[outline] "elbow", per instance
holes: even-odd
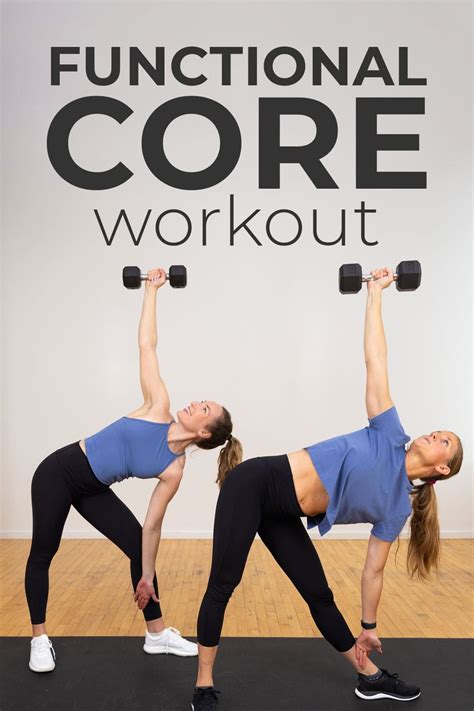
[[[383,574],[384,570],[383,566],[382,568],[370,566],[363,569],[362,577],[363,581],[368,582],[374,582],[372,581],[383,579]]]
[[[145,522],[143,526],[143,535],[149,535],[154,536],[161,533],[162,519],[157,519],[155,520],[150,520]]]
[[[387,361],[387,349],[378,350],[370,351],[366,350],[365,355],[365,363],[368,367],[373,364],[380,364],[385,365]]]
[[[157,344],[157,339],[148,337],[139,337],[139,349],[141,352],[145,352],[149,350],[155,353]]]

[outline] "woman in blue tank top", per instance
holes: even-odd
[[[163,268],[148,272],[139,329],[140,382],[144,400],[140,407],[97,433],[51,454],[37,468],[32,481],[33,530],[31,549],[26,568],[25,585],[33,632],[29,667],[36,672],[52,671],[55,666],[55,653],[46,631],[46,611],[49,582],[49,566],[59,546],[64,525],[71,505],[91,524],[114,543],[129,557],[132,582],[136,600],[142,608],[147,627],[144,650],[150,654],[171,653],[181,656],[197,655],[197,645],[182,638],[177,630],[165,627],[160,607],[155,565],[163,519],[169,502],[179,487],[183,474],[186,448],[192,444],[203,449],[222,447],[219,456],[219,469],[221,477],[241,460],[241,444],[232,435],[232,422],[229,412],[221,405],[212,401],[194,401],[177,412],[176,420],[171,416],[168,392],[161,376],[157,357],[156,294],[167,279]],[[143,529],[133,514],[109,487],[129,476],[143,479],[160,478],[151,497]]]
[[[420,696],[418,687],[402,682],[398,676],[377,668],[367,655],[373,650],[382,651],[376,629],[376,614],[382,590],[383,574],[391,544],[400,533],[408,517],[412,513],[408,560],[409,573],[426,577],[439,560],[439,529],[433,483],[447,479],[458,473],[462,462],[462,446],[458,437],[450,431],[435,431],[418,437],[405,449],[409,439],[401,424],[389,392],[387,369],[387,350],[381,315],[382,292],[393,282],[393,273],[386,268],[373,271],[374,280],[368,282],[364,345],[367,374],[366,399],[369,427],[315,444],[287,455],[256,458],[239,464],[225,479],[220,478],[221,489],[216,509],[211,574],[198,617],[199,671],[192,706],[195,711],[214,711],[218,703],[212,673],[227,603],[242,575],[250,546],[257,533],[308,604],[312,617],[323,635],[359,673],[356,695],[365,699],[389,698],[407,702]],[[362,596],[361,631],[356,640],[335,603],[315,548],[301,521],[300,516],[307,516],[309,528],[317,525],[322,535],[334,524],[368,522],[373,523],[361,584]],[[416,479],[422,480],[418,487],[411,484]]]

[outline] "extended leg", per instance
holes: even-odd
[[[33,520],[33,530],[31,548],[27,563],[25,575],[25,589],[33,630],[33,637],[38,636],[46,633],[45,621],[49,587],[49,568],[52,560],[59,547],[63,529],[71,504],[71,496],[64,482],[60,466],[54,454],[52,454],[40,464],[33,477],[31,489]]]
[[[300,519],[294,518],[285,520],[265,519],[262,523],[258,531],[261,538],[277,562],[293,583],[308,605],[313,619],[327,641],[339,651],[360,672],[355,657],[354,644],[355,640],[344,618],[336,606],[317,552]],[[377,668],[369,659],[364,673],[371,674],[377,672]]]
[[[135,590],[142,573],[141,553],[142,535],[142,527],[132,512],[109,488],[96,494],[85,496],[73,504],[79,513],[92,525],[122,550],[130,560],[130,567],[133,589]],[[157,624],[149,626],[149,631],[157,632],[164,628],[160,605],[151,599],[143,611],[145,619],[149,623],[160,620]],[[157,597],[159,597],[156,574],[154,580],[154,586]]]
[[[276,560],[292,581],[308,604],[312,615],[317,625],[325,637],[359,673],[358,683],[355,692],[358,697],[369,700],[387,698],[402,701],[410,701],[420,696],[420,690],[416,685],[403,683],[396,675],[392,675],[385,670],[380,670],[369,659],[363,671],[358,665],[355,655],[354,639],[341,614],[336,607],[315,548],[299,518],[285,520],[277,520],[265,519],[259,529],[259,534]]]
[[[300,519],[293,518],[285,520],[265,519],[259,529],[259,535],[277,562],[288,576],[309,606],[312,617],[325,638],[339,651],[346,651],[354,645],[354,639],[343,617],[335,604],[332,592],[329,587],[317,552]]]
[[[219,641],[226,607],[234,589],[240,582],[251,545],[261,521],[261,505],[258,474],[262,465],[258,460],[250,460],[241,464],[229,474],[222,487],[217,504],[214,525],[212,565],[208,586],[201,605],[198,620],[199,668],[197,686],[212,686],[212,671]]]

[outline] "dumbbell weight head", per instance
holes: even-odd
[[[396,274],[397,272],[396,287],[398,291],[411,291],[415,290],[420,286],[421,280],[421,265],[419,261],[415,260],[411,261],[402,261],[397,267]]]
[[[141,271],[138,267],[134,266],[127,266],[123,268],[122,276],[123,284],[126,288],[131,289],[137,289],[141,287],[142,279]]]
[[[339,289],[341,293],[350,294],[358,293],[362,287],[362,269],[360,264],[343,264],[339,270]]]
[[[123,268],[122,277],[123,285],[129,289],[140,289],[142,281],[147,281],[147,274],[141,272],[139,267],[133,266],[127,266]],[[184,288],[187,284],[187,271],[185,265],[173,265],[169,267],[169,272],[166,276],[173,288]]]
[[[182,288],[186,287],[187,283],[187,268],[183,265],[172,265],[169,269],[169,273],[168,277],[170,284],[173,288]]]

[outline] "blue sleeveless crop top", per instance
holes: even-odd
[[[98,480],[107,485],[119,482],[129,477],[134,477],[145,479],[157,477],[178,457],[182,455],[172,452],[168,445],[167,437],[170,426],[173,422],[165,423],[159,423],[128,417],[122,417],[95,434],[85,439],[86,454],[92,469]]]

